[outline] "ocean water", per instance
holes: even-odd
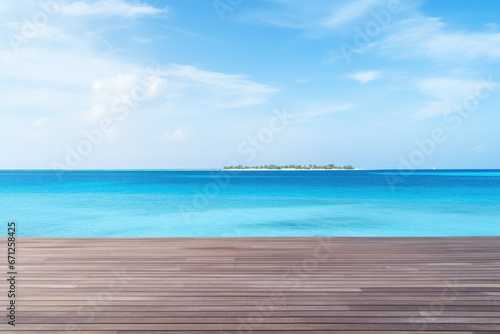
[[[0,219],[5,223],[0,229],[1,236],[7,235],[7,221],[16,221],[18,236],[70,237],[156,237],[179,236],[203,237],[269,236],[500,236],[500,170],[449,170],[404,172],[392,170],[360,170],[356,171],[68,171],[61,174],[51,171],[0,171]]]

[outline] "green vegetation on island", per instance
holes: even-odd
[[[236,166],[226,166],[222,169],[270,169],[274,170],[289,169],[310,170],[315,169],[325,169],[329,170],[340,169],[351,170],[355,169],[352,165],[341,166],[335,166],[334,164],[322,165],[278,165],[270,164],[272,165],[256,166],[244,166],[240,165]]]

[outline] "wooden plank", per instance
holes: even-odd
[[[99,334],[172,333],[368,333],[500,333],[500,237],[424,238],[149,238],[21,238],[17,242],[16,327],[6,325],[6,308],[2,307],[4,322],[0,324],[0,333],[95,333]],[[0,291],[8,291],[7,280],[0,280]],[[7,293],[0,293],[0,303],[7,305]],[[6,249],[6,239],[0,241],[0,248]]]

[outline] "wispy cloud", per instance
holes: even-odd
[[[383,54],[403,58],[418,58],[422,57],[449,62],[465,62],[480,59],[496,59],[500,58],[500,33],[490,32],[477,32],[453,31],[446,26],[439,18],[431,17],[430,18],[412,19],[400,22],[394,26],[391,34],[379,43],[379,49]]]
[[[361,71],[359,72],[352,73],[347,76],[347,77],[351,79],[356,80],[363,84],[368,83],[366,82],[372,81],[380,77],[380,76],[382,72],[380,71]]]
[[[183,126],[178,128],[174,131],[172,132],[167,132],[163,135],[162,140],[164,143],[169,144],[180,144],[186,142],[194,133],[193,129],[191,127],[187,126]]]
[[[472,96],[480,83],[480,81],[445,78],[429,78],[421,80],[417,83],[417,88],[426,96],[431,97],[430,101],[426,102],[425,106],[419,109],[412,117],[416,120],[420,120],[444,115],[453,111],[453,106]]]
[[[0,141],[18,140],[35,145],[42,143],[48,148],[46,154],[58,159],[65,154],[65,146],[80,139],[83,130],[93,129],[105,119],[113,120],[113,130],[104,138],[109,145],[125,145],[121,147],[136,147],[137,142],[146,143],[147,139],[142,138],[134,142],[130,139],[137,135],[138,128],[150,129],[151,140],[160,139],[170,118],[178,118],[190,125],[212,119],[210,113],[222,109],[245,107],[262,103],[268,100],[272,94],[280,90],[275,86],[258,82],[245,75],[215,72],[184,65],[153,65],[154,69],[141,65],[139,61],[127,61],[120,56],[104,55],[85,44],[77,44],[73,39],[53,47],[44,46],[45,40],[35,43],[18,55],[12,49],[0,49],[0,76],[4,81],[0,95],[5,110],[25,110],[8,117],[0,116]],[[122,112],[115,112],[123,109],[124,98],[144,93],[145,97],[131,100],[130,117],[133,121],[121,121]],[[171,142],[183,142],[192,134],[184,127],[178,131],[174,128],[169,137]],[[119,108],[113,107],[119,102]],[[202,117],[190,117],[195,114]]]
[[[108,78],[97,79],[92,83],[90,100],[92,104],[85,113],[83,119],[91,123],[97,122],[104,117],[112,116],[118,106],[126,105],[133,95],[139,95],[140,103],[135,103],[139,112],[150,109],[164,112],[168,110],[171,114],[177,114],[188,111],[209,111],[217,109],[234,108],[242,107],[261,103],[267,100],[268,95],[278,90],[274,87],[248,80],[244,76],[220,73],[201,70],[191,66],[173,64],[166,67],[158,67],[154,70],[141,69],[143,73],[124,73]]]
[[[477,155],[481,154],[485,152],[485,147],[482,145],[478,145],[476,146],[471,150],[471,154],[473,155]]]
[[[359,0],[341,1],[321,0],[304,2],[294,1],[273,0],[269,2],[270,6],[266,9],[262,9],[247,14],[246,18],[260,21],[270,25],[301,29],[324,30],[322,29],[331,30],[343,25],[350,23],[368,14],[370,10],[377,6],[387,2],[382,0]]]
[[[164,28],[174,31],[181,34],[196,38],[203,40],[206,40],[206,38],[200,35],[187,30],[176,27],[170,26],[171,25],[162,24],[161,26]]]
[[[210,108],[233,108],[259,104],[265,102],[270,95],[279,91],[277,87],[252,81],[247,76],[206,71],[198,69],[192,66],[175,64],[161,70],[162,75],[169,79],[169,85],[176,92],[176,96],[184,96],[187,94],[196,94],[196,99],[192,100],[192,104],[201,103],[212,106]]]
[[[122,74],[106,79],[98,79],[93,82],[91,86],[92,94],[91,99],[93,103],[92,107],[84,114],[84,119],[90,122],[98,121],[114,112],[113,108],[116,106],[125,105],[124,101],[129,100],[132,95],[137,96],[135,103],[129,103],[129,105],[143,105],[148,102],[165,94],[167,80],[145,72],[141,75],[135,74]]]
[[[31,123],[35,127],[43,127],[49,124],[50,122],[50,118],[48,117],[44,117],[39,119],[38,119]]]
[[[320,116],[324,116],[335,113],[347,111],[353,109],[356,105],[352,103],[341,103],[343,104],[335,103],[326,103],[315,102],[311,103],[307,103],[301,107],[302,111],[291,113],[290,117],[294,120],[291,122],[296,123],[312,121],[316,118]]]
[[[321,23],[328,27],[337,27],[348,23],[368,13],[374,7],[381,4],[383,2],[380,0],[358,0],[356,1],[348,2],[334,8],[332,12],[326,20]]]
[[[145,15],[155,15],[168,12],[168,7],[158,8],[145,4],[133,5],[121,0],[102,0],[94,3],[90,3],[82,1],[78,1],[61,4],[61,12],[63,15],[82,16],[98,15],[103,16],[116,16],[133,17]]]

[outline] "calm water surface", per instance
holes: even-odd
[[[0,171],[0,211],[4,226],[0,233],[5,236],[9,219],[17,222],[19,236],[95,237],[234,236],[485,236],[500,235],[500,170],[466,171],[449,170],[406,172],[386,170],[371,171],[93,171],[71,171],[58,175],[52,171]]]

